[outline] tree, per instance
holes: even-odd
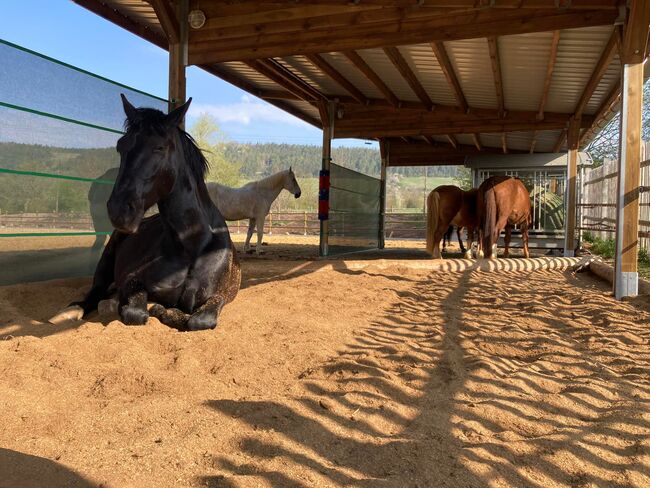
[[[227,140],[225,134],[222,132],[215,119],[207,113],[203,113],[197,119],[192,126],[189,131],[197,144],[201,149],[209,164],[210,168],[206,180],[213,181],[229,186],[238,186],[240,179],[240,165],[226,160],[225,153]]]

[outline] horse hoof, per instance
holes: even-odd
[[[97,308],[98,313],[100,316],[113,315],[118,313],[118,309],[119,301],[116,299],[107,299],[99,302]]]
[[[126,325],[144,325],[147,321],[149,317],[149,313],[145,310],[140,309],[127,306],[122,308],[120,315],[122,322]]]
[[[59,312],[48,320],[48,322],[54,325],[60,325],[68,321],[77,321],[82,320],[84,313],[83,308],[78,305],[73,305],[67,307]]]
[[[472,259],[472,251],[469,250],[464,253],[464,258],[467,259]]]
[[[195,314],[191,316],[187,323],[187,329],[190,331],[208,330],[216,328],[217,324],[217,319],[214,312],[210,312],[204,311]]]

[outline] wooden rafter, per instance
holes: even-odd
[[[255,60],[245,62],[249,67],[257,71],[276,83],[285,88],[303,100],[308,101],[315,101],[326,98],[322,94],[289,71],[274,60]]]
[[[475,146],[478,151],[481,151],[483,148],[480,139],[480,135],[477,133],[473,133],[472,136],[473,141]]]
[[[504,154],[507,154],[508,152],[507,141],[507,134],[504,132],[503,131],[501,138],[502,150]]]
[[[180,26],[175,12],[170,3],[166,0],[147,0],[149,4],[151,4],[162,27],[169,40],[170,44],[178,43],[180,39]]]
[[[436,142],[434,138],[430,136],[424,136],[424,139],[429,145],[434,146],[436,145]]]
[[[592,74],[585,87],[577,105],[575,111],[577,118],[581,116],[599,83],[612,61],[617,43],[617,29],[614,29],[611,36],[600,57]]]
[[[501,68],[497,37],[491,35],[488,39],[488,43],[492,69],[495,86],[498,108],[500,114],[504,113],[505,109],[502,78],[501,72]]]
[[[538,111],[538,118],[543,119],[544,117],[544,112],[549,93],[558,50],[560,38],[560,30],[554,30],[553,34],[550,53],[547,65],[547,69]],[[533,145],[531,148],[531,154],[533,151],[535,139],[533,139]]]
[[[558,137],[558,138],[553,148],[553,152],[558,153],[562,148],[566,140],[567,136],[567,129],[563,129],[563,130]]]
[[[370,102],[363,93],[352,83],[348,80],[332,66],[319,54],[311,54],[306,56],[309,61],[321,70],[328,76],[331,78],[351,95],[354,99],[363,104],[367,104]]]
[[[443,42],[441,41],[437,41],[430,44],[441,68],[451,88],[454,93],[459,106],[464,112],[468,112],[468,104],[458,79],[449,58]]]
[[[445,136],[450,144],[454,149],[458,147],[458,142],[454,135],[450,134],[446,134]]]
[[[397,47],[385,47],[384,52],[403,77],[413,91],[428,110],[432,110],[434,105],[426,91],[421,84],[417,77],[400,52]]]
[[[612,109],[615,103],[620,99],[621,89],[620,79],[610,91],[596,112],[593,123],[584,132],[579,143],[582,145],[587,143],[587,141],[593,137],[595,131],[600,123],[608,114]]]
[[[393,107],[400,107],[400,102],[394,94],[383,81],[371,68],[356,51],[347,51],[343,53],[354,66],[361,71],[368,80],[375,85],[376,88],[383,94],[386,99]]]
[[[317,25],[316,19],[309,18],[310,28],[305,28],[305,19],[301,20],[288,30],[274,32],[270,25],[259,24],[252,26],[250,34],[226,37],[224,33],[207,28],[192,32],[190,38],[190,64],[196,64],[276,57],[303,54],[342,51],[422,43],[504,35],[509,35],[602,25],[611,25],[619,14],[615,9],[580,10],[576,9],[549,9],[531,10],[518,8],[510,9],[469,9],[443,15],[434,8],[432,14],[423,8],[407,10],[387,7],[384,12],[359,14],[352,9],[338,21],[332,18],[320,27],[311,28],[311,24]]]
[[[529,151],[530,154],[533,154],[536,145],[538,132],[534,130],[532,139],[531,144]]]

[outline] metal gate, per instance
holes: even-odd
[[[562,167],[553,167],[540,169],[491,169],[477,168],[473,170],[473,183],[476,188],[485,180],[490,177],[500,175],[511,176],[520,178],[528,190],[530,195],[533,215],[533,224],[530,233],[530,247],[553,248],[564,248],[564,237],[566,182],[566,169]],[[513,247],[521,246],[520,234],[516,228],[513,234]]]

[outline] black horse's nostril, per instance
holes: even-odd
[[[132,200],[127,203],[128,209],[132,213],[136,211],[136,203]]]
[[[301,195],[301,191],[300,191],[296,193],[295,192],[295,197],[296,199],[300,197]]]

